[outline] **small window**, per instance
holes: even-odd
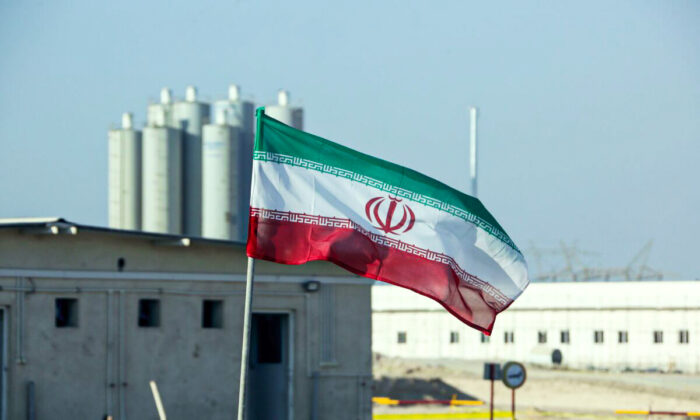
[[[74,327],[78,327],[78,300],[74,298],[57,298],[55,301],[55,326],[59,328]]]
[[[679,333],[679,343],[684,344],[688,344],[689,342],[689,331],[687,330],[680,330]]]
[[[514,341],[514,332],[510,331],[506,331],[505,333],[504,331],[504,343],[513,343]]]
[[[594,343],[601,344],[604,342],[604,332],[601,330],[597,330],[595,331],[594,332]]]
[[[547,343],[547,332],[545,331],[538,331],[538,343],[542,344]]]
[[[488,336],[482,333],[480,337],[481,344],[482,343],[489,343],[490,341],[490,336]]]
[[[160,300],[156,299],[139,299],[138,327],[156,327],[160,326]]]
[[[204,300],[202,304],[202,328],[219,328],[219,329],[223,327],[223,300]]]
[[[562,330],[560,333],[560,341],[562,344],[566,344],[570,343],[570,335],[569,330]]]
[[[453,344],[458,343],[459,341],[459,333],[455,331],[451,331],[453,332],[450,332],[450,343]]]
[[[401,331],[403,332],[398,332],[397,337],[397,343],[403,344],[406,343],[407,339],[407,337],[406,332],[405,332]]]
[[[628,342],[628,332],[626,331],[618,331],[618,343],[622,343],[623,344]]]
[[[657,330],[653,332],[653,342],[658,344],[659,343],[663,343],[663,332],[659,330]]]

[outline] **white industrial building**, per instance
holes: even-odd
[[[133,128],[133,114],[124,114],[121,128],[109,131],[109,226],[116,229],[125,229],[229,240],[245,241],[247,229],[254,134],[254,104],[242,98],[238,85],[230,85],[227,99],[214,101],[213,105],[198,100],[196,87],[187,87],[184,100],[175,101],[169,88],[161,89],[160,102],[150,104],[147,109],[147,122],[142,131]],[[277,103],[267,107],[266,114],[298,129],[303,129],[303,109],[291,105],[288,92],[283,90],[278,93]]]
[[[449,358],[475,360],[513,360],[551,366],[555,364],[579,369],[646,370],[700,372],[700,281],[622,281],[618,282],[572,282],[534,283],[504,312],[498,315],[492,335],[488,337],[460,322],[433,301],[405,289],[386,285],[374,285],[372,292],[372,351],[383,355],[413,358]]]

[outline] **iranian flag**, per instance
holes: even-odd
[[[327,140],[295,129],[265,115],[263,109],[259,109],[254,153],[251,203],[247,253],[249,257],[287,264],[300,264],[316,260],[329,261],[355,274],[404,287],[435,300],[461,321],[487,334],[491,332],[497,314],[507,308],[523,291],[528,284],[527,267],[522,254],[500,225],[476,198],[464,194],[438,181],[407,168],[361,153]]]

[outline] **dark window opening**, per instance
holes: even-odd
[[[600,344],[604,342],[604,332],[601,330],[598,330],[594,331],[594,341],[595,343]]]
[[[684,344],[690,343],[689,342],[689,331],[687,330],[680,330],[679,333],[679,343]]]
[[[282,363],[282,325],[283,317],[277,315],[267,314],[256,314],[256,326],[255,324],[257,339],[257,364],[270,363]]]
[[[628,332],[626,331],[618,331],[618,343],[627,343],[628,341]]]
[[[126,263],[124,258],[120,257],[117,262],[117,267],[119,272],[123,271]]]
[[[397,337],[397,343],[398,343],[402,344],[407,342],[407,336],[406,332],[398,332]]]
[[[482,332],[480,337],[481,343],[489,343],[490,341],[490,336],[488,336],[483,333]]]
[[[568,344],[570,341],[570,335],[569,330],[562,330],[560,333],[560,342],[563,344]]]
[[[69,327],[78,327],[78,300],[74,298],[57,298],[55,301],[55,326],[60,328]]]
[[[547,343],[547,332],[545,331],[538,331],[538,343],[542,344]]]
[[[160,300],[156,299],[139,299],[138,327],[156,327],[160,326]]]
[[[504,334],[504,343],[513,343],[514,341],[514,332],[510,331],[506,331]]]
[[[556,349],[552,352],[551,357],[552,363],[555,365],[561,365],[563,358],[562,352],[558,349]]]
[[[459,341],[459,333],[455,331],[451,331],[453,332],[450,332],[450,342],[451,344],[458,343]]]
[[[202,304],[202,328],[223,328],[223,300],[204,300]]]
[[[659,343],[663,343],[663,332],[658,330],[655,330],[653,334],[653,339],[654,343],[658,344]]]

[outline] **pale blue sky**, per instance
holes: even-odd
[[[139,126],[144,120],[147,101],[158,97],[159,88],[169,85],[180,98],[187,84],[196,84],[205,99],[224,97],[228,83],[240,83],[246,96],[260,103],[273,102],[277,88],[289,88],[294,102],[305,106],[307,130],[357,149],[419,170],[467,192],[467,105],[480,106],[480,197],[521,248],[575,241],[583,248],[601,253],[601,263],[624,266],[648,239],[656,240],[650,264],[685,278],[700,278],[700,169],[700,2],[687,1],[498,2],[497,6],[465,1],[236,2],[166,2],[24,1],[4,0],[0,6],[0,217],[58,215],[84,224],[107,224],[107,130],[125,110],[134,112]]]

